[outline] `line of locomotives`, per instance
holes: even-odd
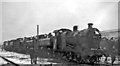
[[[99,48],[99,44],[101,39],[101,35],[99,33],[93,32],[95,34],[90,34],[91,29],[90,31],[88,28],[83,30],[81,30],[79,31],[77,26],[73,26],[73,30],[67,29],[62,29],[64,28],[56,30],[54,30],[52,35],[52,33],[40,35],[35,36],[31,37],[18,38],[14,40],[6,41],[4,42],[3,46],[5,50],[12,51],[19,51],[17,52],[25,51],[26,48],[30,48],[30,49],[35,47],[36,46],[37,46],[39,50],[39,47],[49,48],[56,52],[56,53],[60,53],[63,57],[64,58],[71,62],[80,63],[95,63],[95,62],[100,60],[98,60],[102,55],[102,54]]]

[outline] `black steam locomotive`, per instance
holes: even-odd
[[[79,31],[77,26],[75,26],[74,25],[73,30],[67,29],[61,29],[55,30],[53,31],[54,35],[50,34],[52,33],[46,34],[30,37],[20,38],[14,39],[16,40],[5,41],[4,44],[4,48],[5,50],[14,51],[20,51],[18,52],[25,50],[27,48],[32,49],[37,47],[39,49],[40,47],[49,48],[55,52],[56,53],[62,54],[61,55],[62,57],[70,62],[83,63],[96,63],[94,62],[99,61],[99,57],[103,56],[102,55],[100,51],[99,50],[99,44],[101,40],[101,35],[100,33],[96,33],[94,28],[88,29],[86,29]]]

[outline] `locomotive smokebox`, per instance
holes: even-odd
[[[73,27],[73,31],[78,31],[78,26],[76,25],[74,26]]]

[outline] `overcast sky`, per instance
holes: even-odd
[[[52,32],[53,30],[61,28],[67,28],[72,29],[73,25],[78,25],[80,30],[87,28],[87,23],[91,22],[94,23],[94,27],[95,27],[101,30],[101,31],[105,30],[116,29],[118,28],[118,2],[80,2],[77,0],[42,0],[39,2],[3,2],[2,5],[2,40],[6,40],[13,39],[19,37],[32,36],[36,35],[36,25],[38,24],[40,27],[40,32],[41,34],[46,33]]]

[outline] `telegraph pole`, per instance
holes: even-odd
[[[34,45],[35,45],[34,48],[35,52],[36,52],[38,48],[38,44],[39,40],[38,38],[39,32],[39,25],[37,25],[37,36],[35,37],[37,37],[36,41]]]
[[[39,34],[39,25],[37,25],[37,37]]]
[[[33,44],[34,48],[33,47],[34,52],[33,56],[34,54],[34,56],[33,60],[32,60],[34,64],[37,64],[37,53],[38,49],[39,37],[38,39],[39,31],[39,25],[37,25],[37,34],[35,40],[33,42],[34,46]]]

